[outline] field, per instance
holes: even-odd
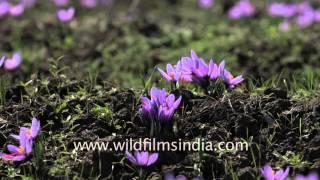
[[[266,179],[261,168],[268,164],[275,170],[290,168],[288,178],[297,179],[297,175],[320,174],[320,24],[316,22],[304,28],[292,23],[289,30],[280,30],[282,18],[270,16],[266,11],[267,1],[251,0],[256,10],[252,15],[238,19],[228,18],[228,11],[238,1],[215,1],[211,7],[202,7],[197,0],[164,0],[160,1],[136,0],[106,0],[103,5],[95,7],[83,7],[76,0],[64,7],[57,7],[53,2],[39,1],[26,9],[22,15],[0,16],[0,55],[7,58],[0,70],[0,151],[9,154],[8,144],[21,145],[22,133],[21,127],[30,127],[32,118],[39,119],[41,128],[35,137],[29,134],[27,143],[31,143],[32,152],[18,151],[9,156],[0,153],[0,179],[163,179],[172,180],[181,178],[238,180]],[[191,142],[199,140],[216,144],[223,142],[240,142],[248,144],[248,150],[215,149],[197,150],[158,150],[155,162],[148,164],[134,161],[127,150],[76,150],[75,142],[98,142],[102,143],[123,142],[130,138],[137,140],[141,138],[153,138],[163,142],[186,141]],[[219,65],[224,60],[226,68],[236,76],[241,75],[244,80],[233,87],[224,71],[216,78],[208,76],[210,69],[202,76],[201,57],[208,65],[211,58]],[[72,5],[77,10],[72,20],[64,22],[56,16],[56,11]],[[20,52],[22,61],[17,67],[10,69],[6,64],[14,52]],[[197,62],[190,75],[183,77],[187,63],[183,64],[184,56]],[[169,72],[167,79],[158,69],[166,70],[167,64],[175,64],[181,61],[182,75],[178,71],[179,63],[174,67],[176,72]],[[162,101],[160,96],[155,97],[152,91],[156,87],[165,90],[168,98]],[[316,9],[320,6],[318,1],[312,1],[310,5]],[[17,161],[9,159],[23,154],[23,160]],[[177,106],[172,105],[169,93],[173,95]],[[13,138],[12,134],[19,134],[21,140]],[[169,80],[175,76],[180,80]]]

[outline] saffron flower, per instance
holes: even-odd
[[[297,175],[294,179],[295,180],[319,180],[320,179],[318,175],[315,173],[310,173],[309,175],[305,176],[301,175]]]
[[[18,68],[21,64],[22,60],[21,54],[19,52],[15,52],[12,56],[11,58],[6,58],[4,61],[3,59],[3,56],[1,60],[3,60],[4,69],[7,70],[14,70]]]
[[[65,6],[69,4],[69,0],[53,0],[54,4],[59,7],[61,7]]]
[[[180,80],[181,74],[182,73],[181,70],[181,62],[178,62],[178,64],[173,66],[171,64],[167,64],[166,68],[166,72],[165,73],[162,69],[158,68],[158,70],[160,73],[166,80],[176,82]]]
[[[15,135],[10,135],[14,138],[18,140],[21,136],[20,134],[24,134],[25,137],[27,137],[27,139],[32,141],[32,140],[36,138],[39,133],[40,129],[40,121],[38,119],[34,118],[32,118],[32,123],[30,128],[22,127],[20,129],[20,133],[19,136]]]
[[[211,8],[214,4],[214,0],[198,0],[198,3],[199,7],[204,8],[202,9],[207,9]]]
[[[225,83],[227,85],[231,88],[233,88],[237,85],[241,83],[244,79],[242,75],[240,75],[236,77],[233,76],[229,71],[225,70],[224,70],[221,76]]]
[[[98,0],[80,0],[80,4],[84,7],[89,8],[93,8],[97,6],[98,4]]]
[[[67,9],[62,9],[57,11],[57,18],[62,22],[69,22],[74,18],[75,12],[75,8],[73,7],[71,7]]]
[[[23,131],[20,131],[19,136],[19,143],[20,143],[19,147],[15,146],[16,145],[9,144],[7,147],[8,150],[11,154],[0,153],[0,157],[5,160],[14,161],[23,161],[32,151],[32,140],[31,142]]]
[[[126,152],[126,156],[129,160],[129,161],[138,166],[142,166],[144,167],[149,166],[153,164],[157,161],[159,154],[157,153],[150,153],[146,151],[139,152],[137,151],[133,153],[133,154],[127,151]]]
[[[181,102],[182,97],[181,96],[177,99],[174,98],[176,97],[172,94],[168,95],[164,88],[161,90],[157,88],[153,87],[150,92],[151,99],[150,97],[150,99],[146,97],[141,97],[141,102],[142,104],[140,110],[139,110],[142,117],[144,119],[152,120],[160,122],[170,122],[173,116],[176,109],[177,109]]]
[[[251,0],[240,0],[229,10],[228,14],[231,19],[239,19],[243,17],[249,17],[255,14],[255,8],[250,1]]]
[[[289,168],[286,168],[286,170],[281,169],[275,172],[273,170],[271,166],[269,165],[265,165],[261,170],[262,175],[265,179],[266,180],[285,180],[288,176],[289,172]]]
[[[0,17],[4,16],[8,14],[10,10],[10,5],[7,1],[4,1],[0,2]]]
[[[10,15],[15,17],[20,16],[24,13],[25,7],[22,3],[15,5],[11,5],[10,8],[9,13]]]

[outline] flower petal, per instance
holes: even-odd
[[[19,147],[18,147],[14,145],[9,144],[8,146],[7,144],[7,148],[10,153],[17,153],[19,151]]]
[[[37,136],[40,130],[40,121],[38,119],[34,118],[32,119],[31,132],[31,137],[34,138]]]
[[[137,162],[136,158],[129,152],[127,150],[125,153],[127,158],[128,158],[129,161],[136,165],[138,165]]]
[[[153,153],[149,155],[148,159],[147,166],[149,166],[153,164],[157,161],[159,154],[157,153]]]

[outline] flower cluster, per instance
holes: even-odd
[[[200,58],[192,49],[190,57],[182,57],[180,61],[175,65],[168,64],[166,68],[166,72],[159,68],[158,69],[160,73],[166,80],[174,82],[191,82],[199,85],[205,89],[208,85],[208,80],[216,80],[220,77],[228,87],[233,88],[237,85],[241,83],[244,79],[241,75],[234,77],[229,71],[225,69],[225,62],[223,61],[218,65],[212,60],[210,60],[208,65],[202,58]]]
[[[31,128],[21,127],[19,133],[19,135],[11,135],[15,140],[19,141],[19,146],[17,146],[10,144],[6,147],[10,153],[11,154],[0,153],[0,157],[5,160],[16,161],[23,161],[27,156],[31,154],[34,140],[37,136],[39,134],[40,128],[40,122],[37,118],[33,118]]]
[[[288,177],[290,169],[289,168],[283,169],[279,169],[278,171],[274,171],[270,165],[266,165],[261,169],[261,173],[265,180],[286,180]],[[310,173],[309,175],[305,176],[301,175],[297,175],[294,179],[295,180],[319,180],[319,176],[315,173]]]
[[[256,11],[254,6],[253,5],[250,1],[251,0],[240,0],[229,10],[228,15],[231,19],[239,19],[243,17],[250,17],[254,15],[255,11]]]
[[[12,3],[8,0],[1,0],[0,3],[0,17],[6,16],[10,16],[15,17],[22,16],[27,8],[29,8],[35,5],[38,1],[36,0],[20,0],[16,3]],[[58,9],[56,13],[57,19],[62,22],[68,22],[72,20],[75,14],[75,9],[74,7],[70,7],[66,9]],[[79,0],[80,5],[85,8],[93,8],[97,7],[101,5],[107,5],[111,4],[113,0]],[[59,8],[68,6],[71,4],[71,0],[51,0],[54,5]]]
[[[173,94],[167,95],[167,93],[165,89],[159,89],[155,87],[153,87],[150,92],[150,99],[146,97],[141,97],[141,101],[142,105],[139,111],[142,117],[142,119],[165,123],[171,122],[173,116],[175,111],[178,107],[180,104],[182,96],[181,98],[180,96],[177,100]]]
[[[316,22],[320,22],[320,10],[316,9],[313,8],[308,1],[305,1],[301,3],[282,3],[276,2],[269,5],[267,9],[269,15],[275,17],[279,17],[284,18],[284,20],[279,26],[280,30],[284,31],[288,31],[290,28],[290,24],[293,22],[299,26],[300,27],[304,28],[309,26]]]
[[[7,58],[4,56],[3,55],[0,59],[0,68],[2,67],[6,70],[13,70],[17,69],[20,65],[22,61],[22,58],[20,53],[19,52],[15,52],[12,56],[11,58]]]

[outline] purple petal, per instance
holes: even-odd
[[[31,137],[34,138],[37,136],[40,130],[40,121],[38,119],[34,118],[32,120],[31,133]]]
[[[147,166],[149,166],[153,164],[157,161],[159,154],[157,153],[153,153],[151,154],[150,154],[148,159]]]
[[[4,2],[0,2],[0,17],[4,16],[8,14],[10,10],[10,4],[6,1],[2,1]]]
[[[285,180],[288,176],[290,168],[289,167],[285,169],[287,170],[283,171],[282,169],[280,170],[275,174],[275,179],[280,180]],[[279,173],[278,174],[279,171],[281,172]]]
[[[158,70],[163,77],[169,81],[173,80],[172,79],[169,75],[162,70],[163,69],[158,68]]]
[[[7,59],[4,64],[4,69],[9,70],[13,70],[19,67],[22,61],[21,54],[17,52],[15,53],[14,53],[11,59]]]
[[[27,157],[24,155],[15,155],[0,153],[0,157],[5,160],[10,161],[21,161],[25,159]]]
[[[137,158],[138,165],[142,166],[146,166],[148,163],[149,153],[145,151],[140,152],[136,151],[135,154],[136,160]]]
[[[242,82],[244,79],[242,75],[240,75],[236,77],[231,80],[231,84],[234,85],[236,85]]]
[[[0,60],[0,67],[2,67],[6,59],[5,55],[4,57],[3,55]]]
[[[24,155],[15,155],[17,156],[13,156],[12,161],[22,161],[26,159],[26,156]]]
[[[274,177],[273,170],[270,165],[265,165],[261,170],[262,175],[265,179],[266,180],[274,180]]]
[[[126,151],[125,153],[127,158],[129,159],[129,162],[130,160],[133,164],[138,165],[137,160],[135,158],[130,152]]]
[[[7,148],[10,153],[16,153],[20,150],[19,149],[17,146],[9,144],[8,146],[7,144]]]
[[[21,16],[24,12],[25,8],[23,4],[16,4],[18,5],[11,6],[9,12],[11,16],[16,16],[14,17],[18,16]]]
[[[182,98],[181,96],[174,102],[173,107],[174,109],[178,108],[181,102]]]

